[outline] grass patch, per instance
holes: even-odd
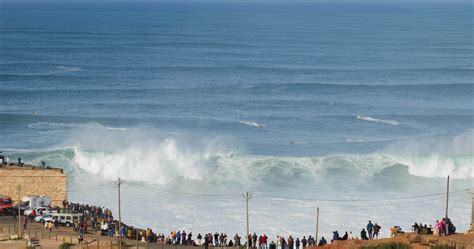
[[[74,244],[68,243],[63,243],[57,248],[60,249],[67,249],[72,248],[70,247]]]
[[[411,249],[413,248],[409,245],[404,243],[394,242],[390,242],[392,243],[386,243],[377,245],[369,246],[364,246],[360,248],[362,249]]]

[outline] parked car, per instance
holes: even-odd
[[[46,213],[50,213],[50,209],[47,207],[39,207],[35,208],[36,212],[36,216],[41,216],[41,215]],[[24,215],[27,216],[31,215],[33,211],[33,209],[29,209],[24,211]]]
[[[54,223],[54,218],[52,213],[46,213],[40,216],[36,216],[34,220],[37,222],[41,222],[43,223],[49,221],[53,221]]]

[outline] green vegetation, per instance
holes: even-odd
[[[58,249],[67,249],[72,248],[70,247],[74,244],[68,243],[62,243],[59,247]]]
[[[453,247],[448,245],[437,245],[435,246],[431,246],[430,249],[454,249],[457,247]]]
[[[386,243],[377,245],[369,246],[364,246],[360,248],[362,249],[412,249],[412,247],[410,245],[402,243],[396,242],[392,242],[390,243]]]

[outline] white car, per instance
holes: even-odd
[[[36,210],[36,214],[37,216],[41,216],[41,214],[50,213],[49,208],[47,207],[39,207],[34,210]],[[29,209],[24,211],[24,215],[27,216],[31,215],[33,211],[32,209]]]
[[[49,221],[54,222],[54,218],[52,213],[46,213],[41,216],[36,216],[34,220],[37,222],[47,222]]]

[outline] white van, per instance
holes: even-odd
[[[58,221],[58,224],[60,224],[64,225],[68,227],[81,220],[82,214],[76,214],[58,213],[54,213],[50,215],[52,215],[52,219]]]

